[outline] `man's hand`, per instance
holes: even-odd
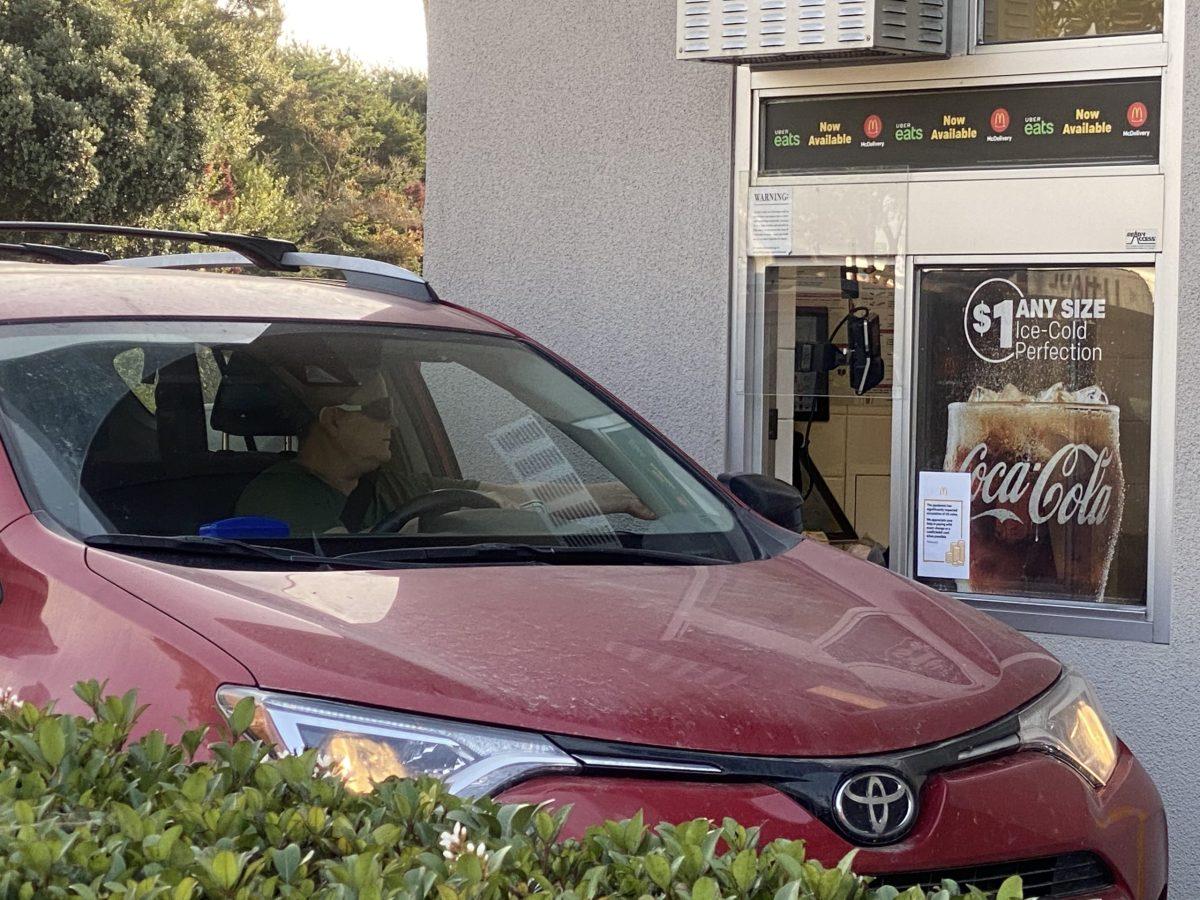
[[[613,481],[585,486],[601,512],[607,514],[628,514],[641,519],[649,520],[656,519],[657,515],[647,506],[623,483]],[[478,489],[495,498],[505,508],[520,508],[536,496],[536,486],[504,485],[489,483],[481,483]]]
[[[657,518],[656,514],[624,484],[619,482],[609,482],[588,486],[589,491],[602,512],[608,514],[626,513],[640,519],[650,520]]]

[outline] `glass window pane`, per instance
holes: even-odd
[[[597,394],[521,342],[509,338],[388,326],[231,322],[54,322],[0,327],[0,428],[29,502],[77,534],[195,535],[206,525],[241,514],[277,519],[307,551],[310,537],[363,545],[502,543],[643,550],[733,562],[756,558],[759,552],[729,504]],[[489,502],[434,511],[396,518],[410,502],[446,489],[487,494]],[[394,528],[368,530],[395,518]]]
[[[767,266],[764,275],[765,326],[763,391],[768,415],[765,470],[799,487],[805,496],[804,528],[844,549],[882,561],[890,543],[891,439],[896,272],[892,259],[852,257],[842,259]],[[853,359],[869,344],[867,356],[875,358],[874,368],[856,367]]]
[[[971,473],[970,579],[956,583],[927,580],[944,589],[980,595],[1046,598],[1142,605],[1146,599],[1154,269],[1116,266],[928,268],[919,273],[915,441],[917,471],[958,471]]]
[[[1163,24],[1163,0],[983,0],[982,39],[983,43],[997,43],[1153,33],[1161,32]]]

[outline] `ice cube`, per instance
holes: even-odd
[[[1026,394],[1014,385],[1009,382],[1000,392],[995,399],[1006,402],[1027,402],[1033,398]]]
[[[976,386],[970,394],[968,401],[973,403],[980,402],[993,402],[997,400],[998,396],[997,392],[988,388],[980,386]]]
[[[1074,395],[1068,391],[1063,383],[1059,382],[1041,391],[1037,396],[1037,401],[1041,403],[1065,403],[1070,402],[1074,399]]]
[[[1074,393],[1074,398],[1075,402],[1090,404],[1108,405],[1108,399],[1104,391],[1097,385],[1093,385],[1079,390]]]

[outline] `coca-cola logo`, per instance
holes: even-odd
[[[990,508],[974,515],[973,519],[992,517],[1003,523],[1011,521],[1027,525],[1038,525],[1053,521],[1060,525],[1096,526],[1106,522],[1112,511],[1113,487],[1106,482],[1115,455],[1109,447],[1097,449],[1086,443],[1068,443],[1055,452],[1045,463],[1026,460],[1011,462],[989,459],[989,448],[982,442],[973,447],[960,466],[960,471],[971,473],[973,507],[978,500]]]

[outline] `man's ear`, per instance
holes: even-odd
[[[329,406],[321,408],[317,416],[318,423],[327,430],[335,430],[337,423],[337,415],[338,411],[335,407]]]

